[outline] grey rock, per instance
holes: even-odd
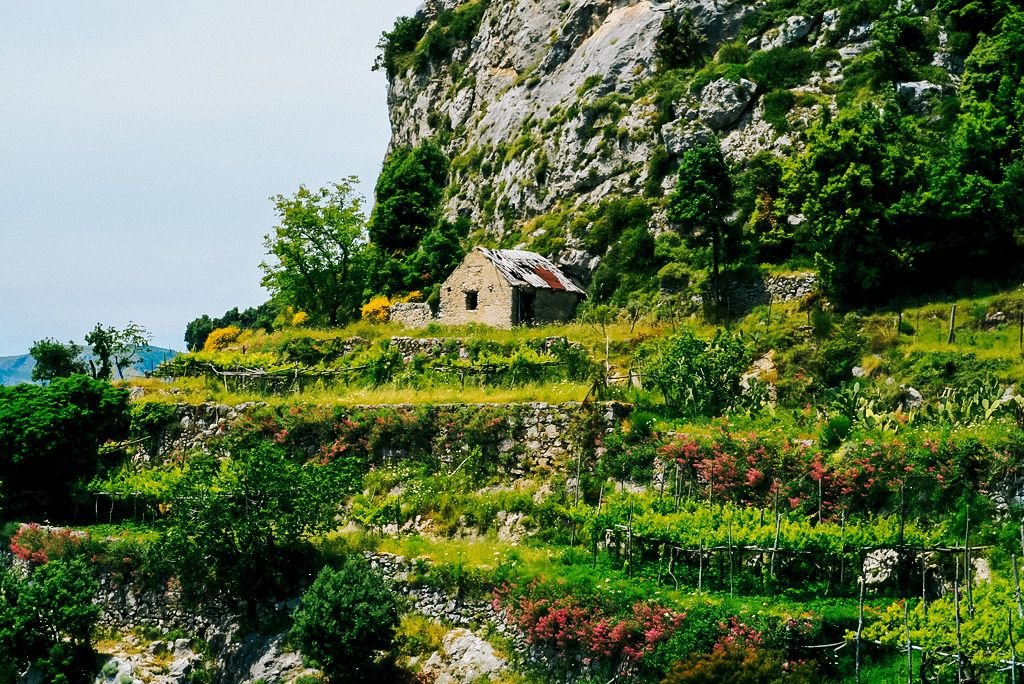
[[[900,101],[913,112],[920,114],[928,113],[941,97],[944,91],[943,86],[926,81],[902,82],[896,84],[897,95]]]
[[[931,64],[945,70],[953,77],[961,76],[964,72],[965,66],[964,58],[948,52],[941,52],[934,53]]]
[[[423,672],[434,677],[435,684],[470,684],[481,681],[490,681],[507,669],[507,661],[496,654],[492,646],[487,642],[466,629],[454,629],[444,636],[442,651],[434,653],[423,667]]]
[[[862,575],[867,586],[873,586],[886,582],[895,572],[899,562],[899,553],[892,549],[878,549],[867,553],[864,558],[862,569]]]
[[[806,37],[810,32],[814,24],[810,17],[797,15],[789,17],[784,23],[766,32],[761,38],[760,45],[761,50],[769,50],[792,45]]]
[[[903,388],[903,392],[900,401],[901,404],[906,410],[910,410],[919,408],[923,405],[924,401],[923,395],[919,391],[912,387],[907,386]]]
[[[851,59],[864,53],[871,49],[873,45],[873,41],[864,41],[866,42],[854,43],[845,45],[838,49],[841,59]]]
[[[748,107],[756,90],[756,85],[749,80],[741,79],[737,82],[731,81],[723,78],[712,82],[702,90],[699,114],[701,121],[714,130],[722,130],[729,127],[736,122]]]

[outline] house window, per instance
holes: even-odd
[[[465,293],[465,304],[466,310],[471,311],[476,311],[478,304],[478,291],[469,291]]]

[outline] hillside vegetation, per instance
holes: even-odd
[[[352,178],[271,198],[279,221],[264,238],[266,305],[193,319],[184,333],[189,352],[165,361],[146,378],[111,382],[112,372],[44,376],[46,384],[0,387],[0,513],[11,558],[0,574],[0,684],[33,672],[43,681],[227,681],[752,682],[1016,682],[1024,653],[1024,384],[1024,298],[1018,265],[1024,217],[1024,12],[1011,0],[878,1],[770,0],[764,3],[432,1],[382,36],[377,66],[388,74],[394,139],[368,216]],[[435,323],[410,331],[388,320],[396,303],[437,302],[442,279],[475,244],[529,248],[551,256],[587,286],[587,300],[565,325],[505,330]],[[769,276],[815,283],[793,297],[746,297]],[[78,364],[78,346],[42,341]]]

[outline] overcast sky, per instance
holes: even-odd
[[[45,337],[79,341],[98,322],[119,327],[131,320],[151,330],[156,345],[182,349],[185,323],[199,315],[259,304],[268,297],[259,286],[262,237],[276,223],[269,195],[291,194],[301,183],[315,188],[355,173],[362,179],[361,191],[369,200],[389,137],[384,76],[370,70],[378,37],[399,16],[413,13],[420,0],[177,0],[168,3],[131,0],[3,0],[0,4],[0,356],[24,353],[33,341]]]

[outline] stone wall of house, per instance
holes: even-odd
[[[540,324],[547,323],[558,323],[572,319],[580,298],[574,293],[562,291],[542,290],[537,290],[534,308],[535,322]]]
[[[412,329],[423,328],[435,320],[433,312],[429,304],[425,303],[398,303],[391,307],[389,319],[391,321]]]
[[[462,325],[472,323],[479,323],[502,328],[510,328],[513,324],[512,288],[483,253],[474,250],[470,252],[462,263],[441,286],[438,317],[441,322],[450,325]],[[467,296],[474,292],[477,300],[475,309],[467,308]]]

